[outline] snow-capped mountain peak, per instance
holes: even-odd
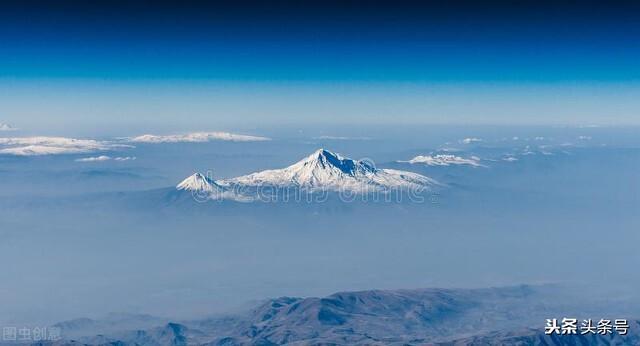
[[[271,199],[273,188],[286,194],[293,192],[289,189],[311,192],[321,191],[344,192],[359,194],[367,194],[375,192],[414,192],[418,193],[442,185],[430,178],[416,173],[389,169],[379,169],[369,160],[356,160],[345,157],[325,149],[318,149],[310,155],[295,163],[285,168],[262,171],[239,177],[214,181],[199,173],[194,174],[177,185],[177,190],[190,191],[207,200],[216,200],[231,199],[239,201],[247,201],[260,200],[267,195]],[[266,190],[260,189],[266,186]]]
[[[200,173],[194,173],[194,174],[185,179],[180,183],[176,187],[177,190],[196,191],[213,191],[220,187],[218,185],[214,180],[208,178]]]
[[[376,190],[383,190],[424,187],[438,184],[434,180],[415,173],[385,169],[377,169],[369,160],[356,160],[345,157],[325,149],[318,149],[309,156],[290,166],[281,169],[267,170],[227,180],[221,181],[221,185],[264,186],[272,186],[280,188],[297,187],[309,190],[335,190],[361,192]]]
[[[344,157],[338,154],[322,148],[317,150],[311,155],[295,164],[289,167],[293,170],[305,171],[314,170],[338,170],[344,174],[351,175],[367,172],[374,172],[375,168],[372,164],[366,161],[359,161]]]

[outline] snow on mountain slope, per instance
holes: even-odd
[[[415,173],[389,169],[378,169],[370,162],[366,160],[353,160],[324,149],[319,149],[304,159],[286,168],[263,171],[239,177],[221,181],[220,184],[230,186],[238,185],[245,186],[271,186],[281,188],[296,187],[311,191],[318,190],[366,192],[389,190],[427,188],[438,184],[435,180]]]
[[[377,192],[398,192],[421,193],[441,184],[431,178],[415,173],[390,169],[378,169],[369,160],[353,160],[324,149],[319,149],[304,159],[292,165],[282,169],[266,170],[247,175],[234,178],[215,181],[197,173],[187,178],[176,186],[177,191],[189,191],[198,200],[211,200],[231,199],[240,201],[261,200],[265,198],[273,202],[274,190],[289,192],[299,191],[312,192],[343,192],[360,195]]]

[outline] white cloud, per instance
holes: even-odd
[[[79,162],[92,162],[107,161],[112,159],[110,158],[112,157],[103,155],[101,156],[93,157],[89,157],[77,159],[74,161]]]
[[[460,142],[464,144],[469,144],[477,142],[481,142],[484,141],[480,138],[471,137],[461,140]]]
[[[264,137],[237,134],[225,132],[194,132],[194,133],[170,135],[156,135],[146,134],[128,139],[132,142],[149,143],[167,143],[190,142],[194,143],[214,141],[218,140],[223,141],[248,142],[255,141],[265,141],[270,140],[270,138]]]
[[[4,123],[0,123],[0,131],[13,131],[18,130],[18,129],[8,124]]]
[[[131,156],[123,157],[112,157],[104,155],[100,155],[102,156],[92,157],[81,158],[74,160],[77,162],[97,162],[113,160],[118,161],[123,161],[136,160],[136,157],[129,157]]]
[[[37,137],[26,137],[0,138],[0,154],[23,156],[66,154],[86,153],[108,150],[132,146],[88,139],[79,139],[60,137],[49,137],[39,136]]]
[[[429,166],[439,166],[462,165],[468,165],[476,167],[483,166],[478,162],[480,162],[480,158],[473,156],[467,159],[459,156],[443,154],[438,155],[428,156],[417,156],[407,161],[398,161],[401,162],[405,162],[413,164],[425,164]]]
[[[586,136],[582,135],[577,138],[580,140],[590,140],[593,138],[590,136]]]

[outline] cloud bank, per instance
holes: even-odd
[[[81,158],[74,160],[77,162],[99,162],[112,160],[117,161],[125,161],[136,160],[136,157],[127,156],[125,157],[112,157],[104,155],[100,155],[102,156],[92,157]]]
[[[128,139],[132,142],[145,143],[181,143],[179,142],[196,143],[214,141],[252,142],[255,141],[266,141],[271,140],[270,138],[257,136],[245,135],[223,132],[193,132],[195,133],[168,135],[158,135],[146,134]]]
[[[22,156],[54,155],[59,154],[66,154],[89,153],[99,151],[104,151],[119,148],[131,147],[131,146],[89,139],[80,139],[60,137],[49,137],[40,136],[36,137],[26,137],[0,138],[0,154]]]
[[[478,157],[473,156],[469,158],[465,158],[458,156],[446,154],[440,154],[438,155],[424,156],[420,155],[415,157],[410,160],[406,161],[398,161],[401,162],[416,164],[424,164],[430,166],[439,166],[462,165],[467,165],[475,167],[479,167],[482,166]]]

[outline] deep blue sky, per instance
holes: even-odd
[[[12,122],[21,128],[53,127],[72,120],[76,125],[136,121],[143,127],[155,120],[167,128],[178,122],[185,127],[211,128],[218,124],[256,126],[263,122],[292,122],[311,117],[316,122],[360,122],[517,123],[638,123],[640,70],[640,2],[537,1],[523,2],[397,2],[362,1],[282,2],[230,2],[226,5],[214,2],[110,1],[31,1],[0,2],[0,122]]]
[[[587,80],[598,81],[627,81],[640,79],[640,42],[640,3],[604,3],[577,2],[573,5],[560,2],[459,2],[455,3],[415,2],[321,2],[301,4],[278,2],[274,4],[241,2],[230,5],[201,2],[174,2],[65,1],[52,3],[21,1],[16,4],[0,4],[0,75],[17,77],[192,78],[233,80],[359,80],[448,81],[524,80],[541,81]]]

